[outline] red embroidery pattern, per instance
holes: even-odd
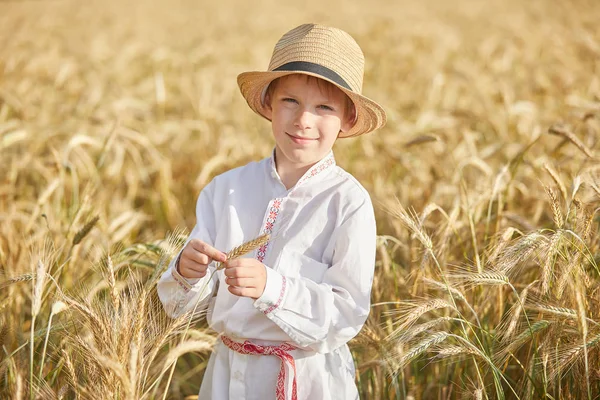
[[[277,197],[273,202],[263,229],[263,234],[271,234],[279,213],[283,199]],[[257,261],[263,262],[265,257],[269,242],[267,242],[258,249],[257,256]]]
[[[332,151],[325,158],[320,161],[309,170],[299,181],[296,186],[313,177],[332,166],[335,165],[335,158]],[[272,170],[276,170],[276,166],[274,160],[274,151],[272,156],[270,162]]]
[[[191,290],[176,278],[175,279],[178,284],[186,293],[190,291]]]
[[[297,185],[301,184],[307,180],[317,175],[323,171],[334,165],[335,165],[335,159],[332,152],[328,156],[311,168],[300,180]]]
[[[222,342],[229,348],[241,354],[250,355],[273,355],[277,357],[281,360],[281,367],[277,378],[276,393],[276,400],[285,400],[285,385],[286,377],[285,362],[289,363],[293,371],[292,400],[297,400],[297,392],[296,369],[294,358],[288,352],[296,348],[290,344],[284,343],[279,346],[263,346],[255,344],[247,340],[243,344],[234,341],[227,336],[223,335],[221,337]]]
[[[175,280],[178,284],[186,293],[190,291],[190,288],[189,288],[174,275],[173,276]]]
[[[282,276],[282,284],[279,297],[276,303],[274,304],[264,311],[265,316],[277,308],[281,303],[285,292],[287,281],[285,276]]]
[[[180,275],[177,269],[181,255],[182,254],[180,254],[177,259],[176,264],[172,267],[171,274],[174,279],[178,284],[186,293],[190,291],[192,286],[187,281],[186,282],[184,277]]]

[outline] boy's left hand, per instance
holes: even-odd
[[[257,299],[263,294],[266,284],[266,267],[259,261],[253,258],[236,258],[238,259],[228,260],[225,264],[225,269],[224,273],[226,277],[226,282],[228,285],[228,289],[232,294],[243,297],[248,297],[253,299]]]

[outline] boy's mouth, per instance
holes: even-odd
[[[301,137],[293,135],[292,135],[286,132],[286,133],[291,139],[294,143],[303,144],[309,143],[317,139],[312,138]]]

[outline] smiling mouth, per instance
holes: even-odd
[[[295,139],[303,141],[309,141],[316,140],[316,138],[299,137],[297,136],[292,135],[286,132],[286,134],[292,138],[293,139]]]

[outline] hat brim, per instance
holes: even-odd
[[[346,94],[355,105],[356,113],[356,120],[352,128],[346,132],[340,132],[338,137],[343,138],[357,136],[376,130],[384,126],[386,122],[386,116],[385,112],[381,106],[372,100],[360,94],[354,92],[319,74],[299,70],[297,71],[259,71],[245,72],[238,75],[237,80],[241,93],[246,100],[250,108],[265,119],[271,120],[265,116],[266,109],[262,102],[264,92],[268,85],[274,80],[281,77],[292,74],[302,74],[316,77],[332,83]]]

